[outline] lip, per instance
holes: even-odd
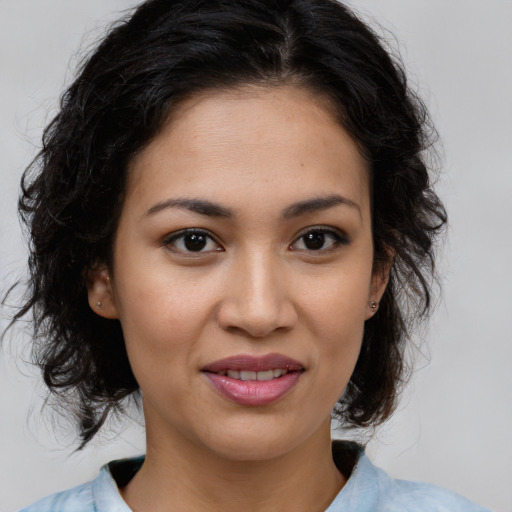
[[[216,361],[205,366],[202,371],[215,373],[217,372],[230,370],[247,371],[262,371],[270,369],[281,368],[291,371],[298,371],[304,369],[304,365],[298,361],[280,354],[273,353],[262,356],[254,356],[246,354],[242,354],[229,357]]]
[[[304,371],[304,365],[300,362],[280,354],[268,354],[264,356],[254,356],[243,354],[222,359],[206,365],[201,371],[215,390],[226,399],[239,405],[254,406],[261,406],[270,404],[277,401],[286,395],[294,388]],[[265,381],[243,381],[218,374],[218,372],[225,372],[229,370],[242,371],[264,371],[270,369],[285,369],[289,372],[280,377]]]

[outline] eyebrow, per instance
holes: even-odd
[[[165,209],[172,208],[186,209],[199,214],[212,217],[232,218],[235,215],[233,211],[225,207],[219,205],[207,200],[199,199],[192,199],[179,198],[175,199],[169,199],[158,203],[151,207],[146,213],[147,216],[157,213]]]
[[[233,218],[235,215],[234,211],[230,209],[215,203],[208,200],[191,198],[176,198],[162,201],[154,205],[146,212],[146,216],[152,215],[169,208],[175,208],[184,209],[210,217]],[[361,215],[361,210],[358,204],[351,200],[340,195],[328,195],[330,196],[318,197],[309,199],[292,204],[283,210],[282,217],[288,219],[328,209],[340,205],[344,205],[356,209]]]
[[[329,195],[329,196],[314,198],[298,202],[291,205],[283,211],[283,217],[287,219],[292,218],[311,213],[328,209],[340,205],[344,205],[356,209],[361,216],[361,209],[359,205],[350,199],[340,195]]]

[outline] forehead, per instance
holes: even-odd
[[[276,200],[300,200],[311,194],[328,195],[334,191],[350,197],[364,208],[369,201],[369,171],[367,162],[361,155],[355,142],[339,123],[331,105],[327,100],[305,89],[289,86],[271,88],[249,87],[234,90],[212,91],[202,93],[181,103],[172,113],[161,131],[154,139],[131,163],[127,195],[136,191],[139,198],[145,197],[148,202],[159,196],[211,195],[234,206],[247,204],[248,192],[256,201],[273,194]]]

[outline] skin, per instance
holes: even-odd
[[[90,273],[89,296],[91,307],[101,316],[120,319],[132,368],[142,391],[147,434],[147,457],[142,469],[120,493],[135,512],[143,511],[324,510],[347,480],[333,464],[330,442],[330,412],[351,377],[359,354],[365,321],[373,314],[368,303],[380,300],[387,281],[382,272],[374,272],[368,168],[355,143],[329,112],[329,104],[298,87],[282,86],[271,88],[250,87],[204,93],[182,103],[159,134],[131,163],[126,197],[114,245],[113,268],[99,267]],[[239,354],[263,355],[276,352],[300,361],[305,369],[294,388],[278,401],[264,406],[243,406],[227,400],[213,388],[200,369],[213,361]],[[175,203],[178,198],[209,201],[230,212],[230,217],[205,214]],[[203,251],[190,252],[178,232],[184,229],[199,229],[210,234]],[[311,249],[303,235],[312,231],[324,238],[319,248]],[[328,198],[321,208],[300,209],[296,204]]]

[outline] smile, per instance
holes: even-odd
[[[235,356],[220,360],[206,366],[202,369],[202,373],[216,392],[229,401],[240,405],[251,406],[264,406],[277,401],[292,391],[298,382],[305,369],[300,362],[279,354],[271,354],[261,357],[246,355]]]
[[[233,379],[245,381],[268,381],[277,378],[281,377],[287,373],[288,373],[288,369],[268,369],[270,370],[258,371],[259,372],[246,370],[240,371],[234,370],[220,371],[216,374],[223,376],[227,376]]]

